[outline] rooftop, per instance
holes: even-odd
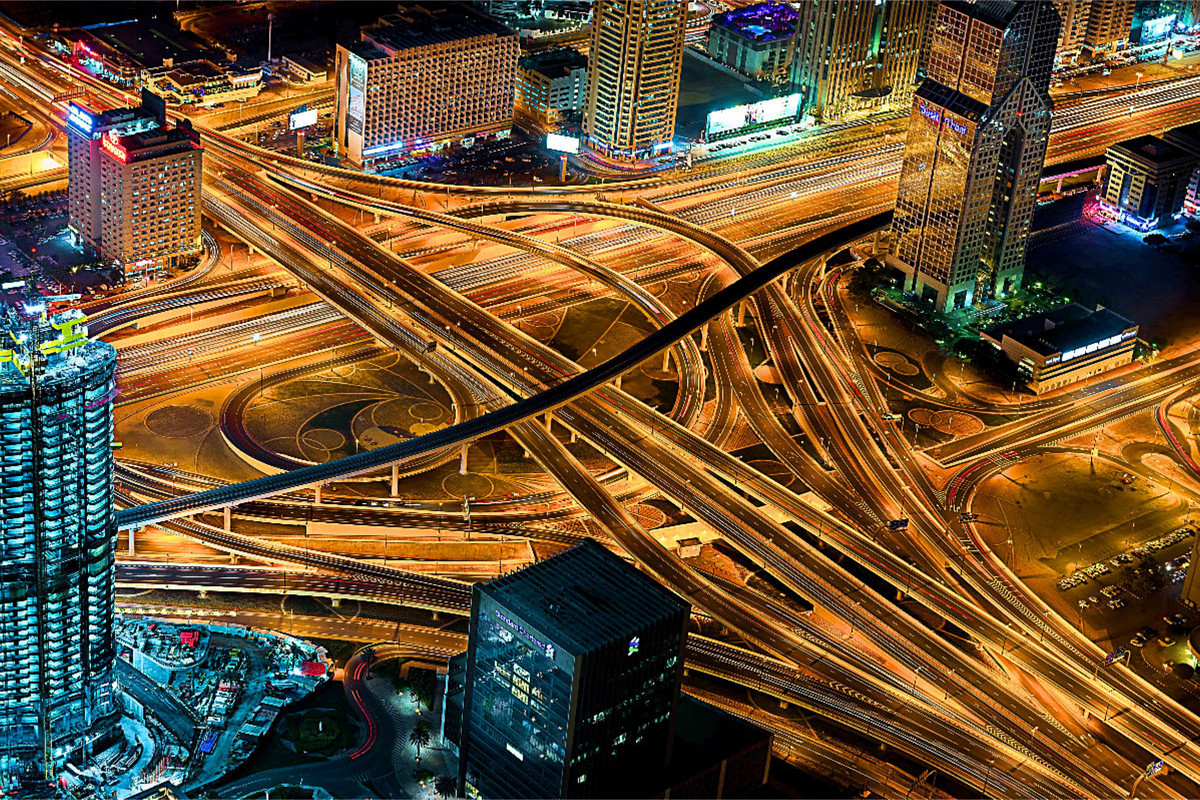
[[[1079,303],[1073,303],[1056,309],[990,328],[983,332],[985,336],[999,343],[1005,335],[1044,357],[1075,350],[1103,342],[1112,337],[1122,337],[1125,331],[1138,328],[1136,323],[1102,306],[1092,310]]]
[[[795,34],[800,13],[789,4],[777,2],[766,2],[719,14],[714,18],[713,25],[733,31],[745,38],[757,41],[773,41],[787,38]]]
[[[1146,134],[1128,140],[1122,141],[1110,146],[1109,151],[1128,154],[1152,164],[1160,165],[1191,158],[1191,154],[1173,144],[1152,135]]]
[[[446,43],[480,36],[517,37],[516,33],[499,22],[476,13],[468,5],[436,5],[399,5],[396,13],[384,15],[374,24],[364,27],[361,32],[363,43],[379,50],[375,57],[397,51]]]
[[[519,66],[523,69],[539,73],[547,78],[552,79],[569,76],[574,69],[587,69],[588,61],[586,56],[571,48],[562,47],[545,50],[522,56],[519,60]]]
[[[915,93],[917,97],[928,101],[957,115],[978,123],[988,110],[988,106],[958,91],[945,86],[934,80],[925,80]]]
[[[480,591],[547,636],[568,653],[581,654],[627,638],[629,634],[679,614],[687,614],[690,607],[686,602],[599,544],[589,539],[563,552],[479,586]]]
[[[132,20],[111,25],[91,27],[87,30],[88,36],[127,56],[142,66],[148,68],[160,67],[168,61],[189,61],[201,58],[210,58],[214,55],[197,36],[156,20]]]
[[[193,149],[194,145],[192,138],[188,133],[178,128],[163,129],[157,128],[151,130],[120,137],[120,145],[127,152],[130,162]]]

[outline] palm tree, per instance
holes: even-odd
[[[418,726],[410,733],[409,740],[417,749],[416,761],[420,762],[420,756],[421,748],[430,744],[431,738],[430,732]]]
[[[437,795],[445,800],[449,800],[457,796],[457,779],[451,776],[444,775],[439,777],[435,781],[434,788]]]

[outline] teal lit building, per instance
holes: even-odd
[[[104,748],[113,740],[117,716],[113,680],[114,545],[112,418],[116,353],[110,345],[88,341],[82,315],[77,310],[46,318],[43,303],[37,295],[0,314],[0,522],[0,742],[0,784],[6,789],[18,782],[51,779],[65,763]]]

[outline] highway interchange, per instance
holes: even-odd
[[[933,481],[930,461],[963,475],[991,455],[1031,449],[1156,405],[1193,381],[1200,362],[1188,357],[1087,387],[1087,407],[1072,395],[1029,406],[1020,421],[920,454],[881,415],[888,410],[877,376],[848,324],[824,325],[816,307],[836,299],[822,257],[884,230],[899,163],[901,121],[885,119],[735,159],[701,160],[696,169],[618,185],[529,190],[438,187],[350,173],[270,153],[204,126],[206,214],[324,300],[255,322],[264,338],[331,326],[328,343],[345,342],[350,331],[420,361],[454,399],[455,425],[401,444],[231,485],[127,462],[119,471],[122,528],[154,525],[252,560],[320,571],[215,571],[178,566],[122,564],[118,577],[124,586],[280,592],[396,603],[461,615],[469,603],[467,582],[242,536],[219,519],[224,508],[265,515],[311,512],[426,527],[436,511],[401,506],[368,510],[311,503],[311,488],[396,465],[409,474],[455,457],[460,447],[504,429],[555,479],[565,497],[632,559],[746,642],[747,648],[693,635],[688,667],[809,708],[989,796],[1130,796],[1194,796],[1200,786],[1200,719],[1123,666],[1098,670],[1105,653],[1029,591],[959,518],[964,481]],[[581,277],[640,308],[656,330],[635,346],[586,369],[512,324],[538,307],[518,289],[473,303],[468,291],[520,278],[534,264],[558,290]],[[647,492],[667,497],[816,611],[800,615],[761,591],[699,572],[662,547],[633,515],[613,482],[593,473],[564,445],[554,425],[589,443]],[[1087,157],[1128,132],[1197,118],[1196,77],[1069,109],[1057,118],[1051,160]],[[429,275],[328,210],[337,206],[414,224],[431,241],[451,235],[505,245],[513,253],[500,265],[481,260]],[[279,286],[276,277],[245,276],[216,285],[176,286],[104,312],[93,325],[94,334],[148,313]],[[133,390],[194,348],[215,357],[247,336],[233,328],[201,332],[171,343],[132,348],[124,365]],[[772,455],[828,506],[815,506],[726,450],[733,419],[741,416]],[[668,351],[682,380],[673,407],[662,412],[619,388],[621,374]],[[50,101],[72,85],[63,65],[40,53],[43,68],[16,71],[11,51],[0,51],[15,89],[41,99],[47,117],[63,111]],[[782,376],[783,409],[765,395],[737,332],[744,314]],[[676,314],[645,289],[675,270],[705,274],[693,307]],[[962,647],[897,607],[901,593],[962,630],[977,647]],[[479,524],[563,540],[520,508],[486,513]],[[1149,763],[1161,758],[1172,768],[1165,780],[1138,781]],[[707,374],[712,376],[716,424],[702,418]],[[904,536],[885,533],[887,520],[909,518]],[[120,94],[94,82],[93,94],[116,105]],[[562,239],[580,217],[598,228]],[[785,416],[806,435],[802,445],[784,423]]]

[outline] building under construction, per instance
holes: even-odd
[[[0,783],[6,789],[16,784],[52,780],[64,763],[106,747],[113,738],[117,716],[113,679],[114,545],[112,415],[116,353],[110,345],[89,341],[78,310],[47,317],[43,298],[35,294],[0,314],[0,523],[0,681]]]

